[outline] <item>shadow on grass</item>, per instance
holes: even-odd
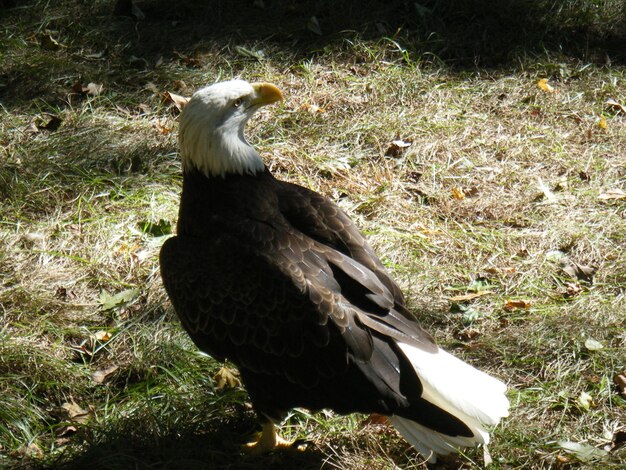
[[[213,419],[206,424],[206,430],[194,429],[180,422],[180,429],[171,430],[169,434],[161,436],[151,436],[142,426],[142,422],[135,420],[124,424],[124,429],[110,431],[99,438],[97,442],[84,446],[82,450],[69,457],[65,457],[45,468],[60,469],[105,469],[112,470],[133,468],[204,469],[287,469],[301,470],[321,468],[327,457],[311,443],[305,451],[288,450],[259,455],[248,454],[242,451],[242,446],[258,428],[257,422],[252,418],[227,418]]]
[[[134,0],[137,10],[130,9],[131,1],[112,0],[92,3],[77,1],[57,2],[31,1],[13,2],[16,8],[0,9],[0,23],[11,33],[0,49],[6,52],[13,47],[48,48],[46,60],[39,60],[30,53],[6,59],[0,77],[0,99],[5,107],[21,105],[34,98],[50,99],[62,84],[65,96],[72,84],[83,79],[104,81],[108,89],[140,89],[149,81],[165,83],[181,78],[171,69],[156,64],[178,63],[185,67],[201,69],[213,78],[220,73],[237,76],[249,61],[260,59],[255,53],[263,49],[265,58],[278,67],[329,54],[337,61],[359,61],[345,44],[356,39],[388,41],[408,55],[405,59],[420,62],[443,62],[460,68],[501,67],[516,62],[525,55],[565,54],[582,60],[599,63],[624,63],[626,59],[626,4],[609,0],[599,7],[591,0],[556,2],[552,0],[469,0],[462,2],[452,0],[390,1],[327,0],[319,1],[268,0],[257,2],[246,0],[181,1],[157,0]],[[207,64],[201,58],[209,51],[220,59]],[[343,58],[339,52],[348,49]]]

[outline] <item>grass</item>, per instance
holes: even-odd
[[[323,192],[341,205],[362,228],[407,295],[412,310],[447,349],[509,383],[512,413],[495,431],[490,450],[494,468],[624,468],[624,446],[610,446],[624,434],[626,402],[613,384],[613,376],[626,367],[626,200],[599,197],[626,187],[626,117],[605,104],[610,97],[626,105],[623,34],[626,15],[621,1],[517,2],[422,2],[417,13],[406,2],[310,2],[296,8],[288,2],[265,2],[264,8],[217,1],[213,9],[190,2],[136,1],[145,19],[112,15],[116,2],[33,2],[7,2],[1,13],[0,142],[0,467],[184,468],[424,468],[421,458],[388,427],[364,422],[365,417],[294,411],[283,428],[287,437],[311,440],[310,450],[302,455],[246,456],[238,447],[257,427],[243,388],[219,389],[212,377],[221,365],[198,353],[177,323],[159,280],[157,254],[168,228],[175,224],[181,180],[177,149],[177,110],[162,99],[166,91],[188,96],[197,87],[234,76],[275,82],[288,97],[284,104],[261,111],[248,133],[276,175]],[[442,468],[482,468],[481,448],[442,462]],[[558,441],[570,441],[610,452],[587,456],[566,451]],[[393,139],[412,144],[395,156],[386,155]],[[492,293],[463,302],[452,297],[486,290]],[[322,36],[306,28],[309,17],[317,17]],[[556,92],[541,91],[536,82],[545,77]],[[101,93],[82,92],[90,82],[104,85]],[[506,308],[509,300],[523,301],[520,308]],[[584,346],[591,337],[604,347]]]

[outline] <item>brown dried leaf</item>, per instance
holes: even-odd
[[[67,402],[61,405],[60,409],[57,410],[59,418],[66,420],[76,423],[82,423],[86,422],[89,418],[91,411],[89,410],[82,409],[79,405],[72,401],[73,402]]]
[[[622,114],[626,115],[626,106],[625,106],[613,99],[609,99],[604,103],[606,104],[608,109],[613,112],[617,114]]]
[[[103,383],[106,379],[119,369],[119,365],[111,365],[109,367],[95,371],[92,376],[93,383],[99,384]]]
[[[163,103],[168,105],[173,104],[180,112],[185,107],[189,100],[189,98],[184,97],[180,95],[170,92],[165,92],[163,98]]]
[[[571,298],[576,296],[580,294],[582,292],[582,288],[575,282],[566,282],[565,285],[565,291],[563,295],[567,298]]]
[[[27,133],[31,134],[32,133],[37,133],[39,132],[39,128],[38,128],[36,123],[33,119],[24,129],[24,132]]]
[[[405,149],[412,145],[412,142],[401,139],[397,139],[392,141],[385,154],[387,156],[396,157],[402,154]]]
[[[457,296],[450,297],[447,299],[455,302],[472,300],[473,299],[494,293],[492,291],[484,290],[483,291],[479,291]]]
[[[592,282],[594,275],[598,268],[578,264],[568,259],[566,259],[561,262],[561,268],[565,274],[575,279],[578,279],[587,282]]]
[[[65,437],[74,434],[78,431],[77,427],[73,425],[67,425],[59,428],[55,429],[55,435],[58,437]]]
[[[532,304],[531,303],[524,300],[514,300],[508,299],[503,307],[503,309],[507,311],[511,311],[517,309],[528,309],[530,308]]]

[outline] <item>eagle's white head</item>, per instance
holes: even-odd
[[[246,140],[244,133],[245,124],[260,107],[283,99],[281,91],[274,85],[267,83],[251,83],[241,80],[233,80],[219,83],[197,90],[183,110],[180,118],[179,133],[180,149],[184,172],[194,167],[208,176],[224,176],[228,174],[254,174],[264,169],[264,164],[258,153]]]

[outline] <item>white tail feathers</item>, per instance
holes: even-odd
[[[506,385],[499,380],[494,378],[440,349],[434,354],[400,342],[397,344],[413,365],[423,387],[422,398],[451,414],[463,422],[473,433],[473,437],[450,436],[434,430],[409,419],[393,415],[390,420],[403,437],[423,455],[434,462],[437,454],[446,455],[460,447],[466,447],[489,442],[489,435],[483,425],[497,425],[501,418],[508,416],[509,402],[505,395]]]

